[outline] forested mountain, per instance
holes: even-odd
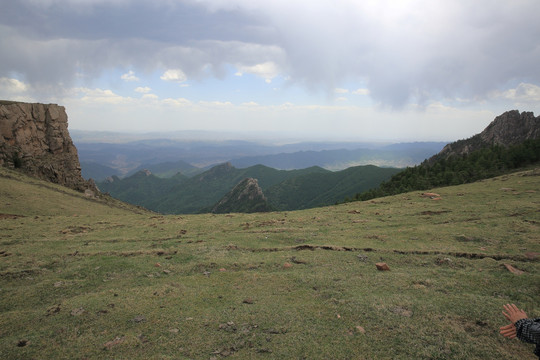
[[[352,200],[364,200],[416,190],[424,190],[436,187],[462,184],[496,176],[517,169],[540,162],[540,117],[534,117],[533,113],[527,112],[520,113],[516,110],[506,112],[496,118],[483,132],[468,139],[458,141],[447,145],[439,154],[435,155],[418,166],[408,168],[391,177],[388,181],[382,183],[379,187],[363,193],[357,193]]]
[[[355,189],[369,189],[377,187],[380,183],[400,171],[400,169],[390,168],[381,168],[371,165],[353,167],[337,172],[328,172],[307,174],[294,177],[271,187],[264,192],[269,200],[270,204],[274,207],[281,210],[291,210],[311,208],[320,206],[333,204],[357,192]]]
[[[124,179],[113,177],[106,181],[97,184],[100,189],[121,200],[163,213],[197,213],[214,205],[226,194],[245,178],[257,179],[260,187],[265,194],[270,205],[278,210],[291,210],[332,204],[344,197],[376,186],[400,170],[370,166],[360,166],[337,172],[333,172],[317,167],[313,167],[300,170],[278,170],[261,165],[258,165],[243,169],[237,169],[228,162],[214,167],[204,173],[188,178],[179,174],[171,178],[159,178],[147,171],[142,171]]]

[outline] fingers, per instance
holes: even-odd
[[[515,327],[513,324],[509,324],[500,328],[500,334],[504,335],[503,336],[508,338],[511,339],[515,338],[517,336]]]
[[[507,305],[503,305],[504,309],[510,314],[508,315],[512,315],[515,312],[520,310],[513,304],[505,304]]]
[[[525,318],[527,318],[527,314],[522,310],[521,310],[514,304],[505,304],[507,305],[503,305],[503,306],[506,311],[505,313],[503,310],[503,316],[504,314],[505,318],[514,323],[519,320]]]

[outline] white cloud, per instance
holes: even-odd
[[[129,72],[122,75],[121,78],[122,80],[127,81],[139,81],[140,79],[136,76],[132,70],[129,71]]]
[[[4,90],[5,93],[10,93],[19,94],[28,90],[28,86],[24,83],[16,79],[4,77],[0,77],[0,88]]]
[[[162,104],[175,107],[184,107],[193,105],[193,104],[190,100],[183,98],[177,98],[175,99],[169,98],[162,100]]]
[[[160,78],[161,80],[180,83],[184,82],[188,79],[187,78],[185,74],[182,70],[178,69],[168,69],[170,70],[166,70]]]
[[[369,95],[370,93],[369,89],[365,88],[360,88],[352,92],[353,94],[358,95]]]
[[[501,93],[496,93],[496,95],[507,99],[519,104],[536,103],[540,103],[540,87],[533,84],[525,83],[521,83],[514,89],[510,89],[505,91]]]
[[[280,74],[280,70],[276,63],[270,61],[267,62],[261,63],[254,65],[247,66],[245,65],[237,65],[238,72],[234,75],[241,76],[245,73],[252,74],[260,77],[264,79],[268,84],[276,77]]]
[[[156,100],[160,98],[157,95],[153,94],[144,94],[142,97],[142,99],[151,100]]]
[[[145,94],[150,92],[152,89],[149,87],[138,87],[133,90],[136,92]]]
[[[334,91],[335,93],[340,94],[345,94],[349,92],[349,90],[347,89],[339,88],[335,88]]]
[[[198,104],[204,107],[217,107],[221,108],[226,107],[232,107],[233,105],[231,102],[227,101],[199,101],[199,103]]]
[[[5,77],[0,77],[0,99],[4,99],[8,100],[28,102],[32,102],[36,101],[32,95],[32,88],[27,84],[17,79]]]
[[[134,99],[129,97],[124,97],[120,95],[116,94],[110,89],[103,89],[97,88],[93,89],[87,88],[77,88],[73,90],[78,94],[83,94],[80,98],[81,101],[86,103],[95,104],[105,103],[106,104],[117,104],[117,105],[129,103],[133,103]]]

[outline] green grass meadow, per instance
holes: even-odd
[[[422,197],[420,191],[367,201],[300,211],[249,214],[164,216],[109,199],[87,199],[82,194],[2,168],[0,172],[0,359],[438,359],[533,359],[533,345],[499,336],[499,327],[507,324],[501,313],[503,304],[515,303],[531,316],[540,316],[540,170],[533,169],[466,185],[434,189],[440,200]],[[391,271],[377,271],[377,262],[386,262]],[[508,271],[504,263],[524,272],[518,275]]]

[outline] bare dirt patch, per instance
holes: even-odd
[[[5,214],[0,214],[0,220],[5,219],[15,219],[22,218],[25,217],[21,215]]]

